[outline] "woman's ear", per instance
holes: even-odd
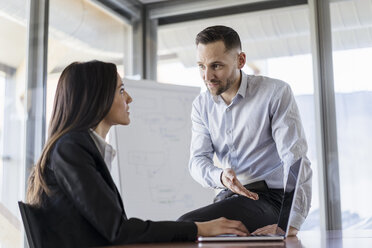
[[[246,56],[244,52],[240,52],[238,56],[238,68],[241,69],[243,68],[246,62]]]

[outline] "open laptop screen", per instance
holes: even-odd
[[[286,235],[289,221],[289,216],[293,206],[295,192],[297,187],[298,182],[298,178],[300,171],[302,159],[300,157],[300,159],[290,166],[288,174],[287,182],[285,188],[282,205],[281,207],[281,211],[279,215],[278,226],[276,233],[276,234],[281,235]]]

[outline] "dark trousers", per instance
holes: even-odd
[[[223,190],[217,195],[213,204],[200,208],[185,214],[178,219],[178,221],[193,221],[198,222],[207,221],[221,217],[224,217],[229,219],[242,221],[243,223],[250,232],[254,231],[258,228],[268,225],[277,223],[281,206],[283,195],[283,189],[269,189],[264,181],[260,181],[251,184],[245,185],[247,189],[258,194],[259,196],[259,200],[252,200],[244,196],[238,195],[228,190]]]

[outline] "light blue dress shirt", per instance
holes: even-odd
[[[192,177],[205,187],[224,188],[220,180],[222,169],[214,165],[213,160],[214,152],[218,158],[223,168],[232,168],[243,185],[264,179],[270,188],[283,188],[288,174],[289,166],[302,156],[303,162],[298,191],[292,216],[289,224],[299,230],[308,213],[311,201],[311,187],[312,171],[310,167],[310,162],[306,156],[307,150],[307,145],[297,105],[289,85],[283,81],[261,76],[251,76],[241,72],[241,83],[238,91],[230,105],[226,105],[221,96],[212,96],[209,91],[201,93],[193,102],[191,117],[192,121],[192,129],[191,154],[189,166]]]

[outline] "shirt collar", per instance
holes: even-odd
[[[246,96],[247,88],[248,85],[247,74],[245,74],[241,69],[240,73],[241,71],[241,83],[239,88],[237,94],[241,95],[244,98]]]
[[[100,153],[105,160],[105,153],[107,152],[111,153],[111,156],[114,157],[115,157],[116,153],[115,149],[109,144],[98,134],[92,129],[90,129],[91,136],[93,139]]]

